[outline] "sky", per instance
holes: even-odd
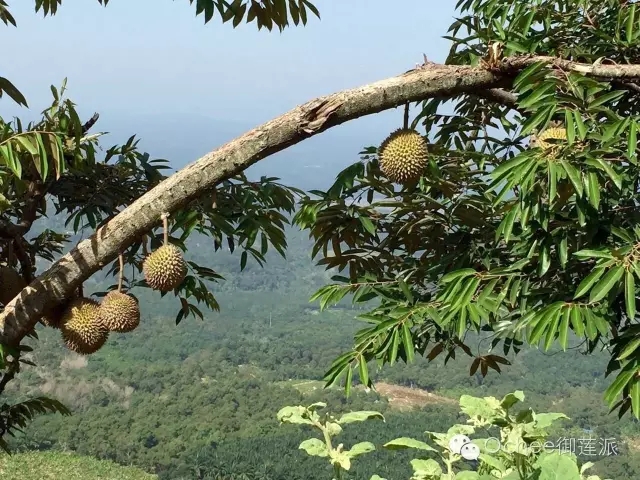
[[[105,146],[124,141],[134,132],[142,138],[141,146],[155,157],[168,158],[177,169],[248,130],[313,98],[400,74],[420,63],[424,52],[431,61],[443,62],[449,50],[449,41],[441,38],[453,20],[454,1],[402,0],[394,3],[387,0],[314,0],[322,19],[311,17],[306,27],[293,27],[280,32],[258,31],[254,23],[234,28],[216,18],[206,26],[187,0],[111,0],[106,9],[93,0],[64,0],[56,16],[44,18],[34,13],[34,0],[9,0],[10,9],[17,21],[18,28],[0,26],[4,46],[0,74],[10,79],[26,96],[32,112],[15,106],[7,98],[0,99],[0,115],[32,118],[51,102],[50,85],[59,85],[66,76],[69,96],[86,117],[97,111],[101,115],[97,130],[111,132],[104,140]],[[261,162],[251,169],[259,174],[304,171],[310,182],[305,188],[318,188],[313,184],[314,170],[330,171],[331,176],[357,159],[362,147],[379,143],[391,130],[402,125],[401,108],[360,119],[330,130]]]

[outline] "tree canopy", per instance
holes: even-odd
[[[327,374],[328,385],[345,378],[348,391],[356,375],[364,385],[371,385],[368,363],[409,362],[417,355],[454,357],[459,349],[470,357],[470,373],[499,370],[509,361],[493,352],[499,345],[505,355],[526,345],[611,351],[608,372],[617,376],[605,396],[609,406],[640,417],[640,340],[636,314],[636,278],[640,278],[637,151],[640,17],[635,3],[616,0],[465,0],[457,2],[458,17],[448,30],[452,48],[444,66],[429,63],[393,78],[311,101],[243,135],[168,177],[163,174],[168,162],[138,151],[135,137],[98,155],[99,133],[90,133],[98,117],[83,122],[62,88],[52,88],[53,101],[38,123],[0,122],[2,266],[19,273],[24,283],[1,299],[0,334],[5,360],[2,388],[17,372],[22,338],[34,335],[37,322],[68,302],[87,278],[104,268],[115,275],[125,271],[115,259],[121,254],[131,273],[122,278],[125,292],[148,286],[142,274],[144,259],[165,241],[157,226],[168,212],[167,241],[186,252],[193,232],[211,237],[215,248],[241,249],[241,267],[251,258],[262,264],[270,247],[285,255],[285,227],[295,212],[295,223],[310,232],[321,264],[342,273],[313,297],[325,307],[351,294],[355,302],[374,302],[374,308],[362,318],[371,325],[357,334],[353,350],[337,359]],[[329,190],[304,193],[270,178],[250,182],[242,172],[257,161],[341,123],[409,103],[417,102],[417,114],[410,123],[408,107],[403,127],[417,129],[429,140],[428,161],[420,179],[400,186],[388,180],[378,162],[382,138],[362,152],[362,159],[340,173]],[[268,29],[307,22],[307,10],[319,14],[308,1],[273,0],[258,2],[195,1],[197,14],[238,25],[243,19]],[[208,285],[222,278],[211,268],[189,261],[187,277],[171,292],[179,299],[178,322],[187,315],[205,316],[199,307],[220,308]],[[79,239],[66,231],[46,229],[33,235],[33,224],[48,213],[64,216],[73,233],[95,232],[61,257],[66,242]],[[8,79],[0,78],[1,92],[25,106],[28,102]],[[54,15],[62,0],[36,1],[36,11]],[[5,1],[0,0],[0,18],[7,24],[16,24]],[[37,259],[55,262],[38,273]]]

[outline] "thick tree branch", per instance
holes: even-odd
[[[34,326],[44,312],[60,303],[75,291],[82,282],[114,259],[138,237],[158,224],[162,212],[174,212],[213,188],[220,182],[233,176],[266,157],[340,124],[367,115],[436,96],[454,96],[463,93],[474,94],[495,88],[501,88],[522,69],[538,61],[550,62],[555,68],[603,78],[629,80],[640,78],[640,65],[584,65],[560,60],[550,57],[525,56],[505,59],[498,67],[489,71],[483,67],[459,66],[429,66],[411,71],[399,76],[313,100],[246,133],[182,169],[142,196],[56,262],[9,303],[0,317],[0,343],[16,345]]]

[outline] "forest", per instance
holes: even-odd
[[[134,291],[146,306],[140,326],[134,333],[114,335],[102,350],[88,358],[73,354],[62,345],[59,336],[43,327],[32,359],[38,367],[24,371],[9,390],[16,399],[43,394],[59,399],[73,410],[73,416],[50,415],[39,417],[11,445],[18,450],[67,450],[140,467],[167,480],[221,478],[324,480],[330,474],[320,460],[307,458],[297,448],[308,432],[277,424],[276,413],[283,406],[325,401],[336,411],[375,410],[384,413],[387,422],[366,424],[344,432],[345,443],[364,439],[379,444],[401,435],[421,438],[426,430],[444,430],[458,421],[457,399],[464,393],[499,396],[522,389],[535,411],[563,412],[570,417],[553,438],[615,439],[618,455],[583,455],[581,460],[595,462],[594,471],[618,480],[636,480],[640,474],[640,423],[610,414],[600,399],[609,382],[602,375],[607,355],[586,356],[576,351],[522,351],[502,373],[470,376],[466,358],[453,359],[444,367],[441,359],[388,366],[373,376],[380,392],[357,390],[347,400],[341,388],[323,390],[323,377],[330,362],[347,347],[359,326],[358,311],[345,301],[322,312],[306,299],[333,273],[313,264],[309,257],[309,241],[304,233],[291,228],[286,260],[273,253],[264,269],[251,260],[240,273],[238,256],[224,251],[212,252],[205,238],[194,238],[187,258],[208,263],[225,279],[210,286],[221,304],[220,312],[207,314],[204,320],[189,318],[176,325],[176,305],[168,299],[144,299],[149,290]],[[377,452],[354,466],[354,478],[369,479],[373,473],[400,480],[412,475],[405,452]],[[104,290],[113,280],[100,275],[86,283],[87,294]],[[411,395],[416,391],[433,395]],[[405,387],[395,392],[391,386]]]

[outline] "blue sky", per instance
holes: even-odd
[[[431,2],[420,0],[393,2],[386,0],[315,0],[323,19],[312,18],[306,28],[290,28],[283,33],[259,31],[251,24],[234,29],[215,20],[205,26],[187,0],[113,0],[105,9],[94,0],[64,0],[57,16],[45,19],[33,13],[33,0],[11,0],[10,6],[19,28],[2,27],[3,42],[14,47],[3,52],[2,75],[9,78],[23,91],[35,113],[45,108],[50,98],[49,84],[59,85],[64,77],[68,78],[69,95],[86,116],[98,111],[101,115],[99,129],[113,132],[105,143],[112,144],[138,132],[153,155],[169,157],[179,167],[249,129],[317,96],[371,82],[404,72],[421,60],[423,51],[433,61],[444,61],[450,43],[442,38],[454,17],[453,1]],[[400,109],[351,122],[307,141],[279,157],[280,162],[313,154],[315,166],[320,151],[327,149],[331,168],[352,163],[363,145],[374,144],[401,123],[402,113]],[[0,112],[5,118],[11,115],[30,116],[2,98]]]

